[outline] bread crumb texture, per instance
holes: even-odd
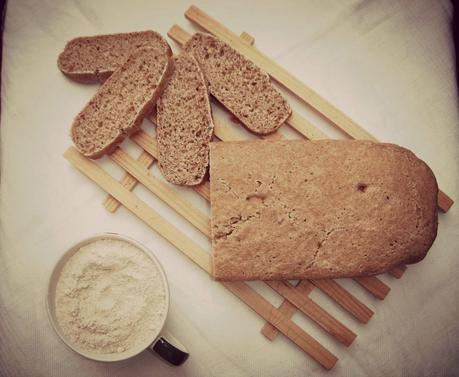
[[[225,43],[206,33],[195,33],[189,41],[184,46],[185,51],[191,52],[196,58],[204,73],[210,93],[229,110],[251,131],[257,134],[268,134],[277,130],[291,114],[291,110],[287,102],[280,93],[271,83],[268,75],[259,69],[256,65]]]
[[[211,143],[211,221],[214,276],[220,280],[263,280],[348,277],[377,274],[403,263],[414,263],[423,259],[435,239],[437,230],[437,208],[436,201],[438,190],[436,180],[430,168],[409,151],[396,145],[359,141],[322,140],[318,141],[268,141]]]
[[[121,67],[132,53],[139,48],[149,47],[156,51],[157,54],[163,54],[171,56],[172,52],[167,42],[159,33],[152,31],[112,34],[84,37],[80,37],[73,39],[67,43],[64,50],[58,57],[58,68],[71,79],[82,82],[103,82],[116,70]]]
[[[136,50],[120,68],[107,80],[74,120],[71,131],[72,140],[81,153],[90,158],[97,158],[112,151],[124,138],[138,129],[144,117],[154,106],[172,70],[173,63],[169,63],[170,57],[149,47]]]
[[[157,105],[157,135],[159,154],[159,166],[162,173],[169,182],[181,185],[196,185],[202,182],[206,174],[209,163],[209,144],[213,134],[213,125],[210,105],[205,80],[197,62],[192,55],[182,53],[175,60],[175,70]]]

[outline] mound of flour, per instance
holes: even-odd
[[[65,336],[74,344],[87,351],[104,354],[119,353],[144,345],[156,335],[166,313],[166,291],[159,271],[154,262],[141,250],[125,241],[110,239],[100,239],[80,248],[67,262],[63,268],[57,282],[55,301],[57,322]]]

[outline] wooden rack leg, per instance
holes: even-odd
[[[362,286],[367,290],[373,294],[378,299],[382,300],[386,297],[390,290],[390,288],[380,280],[372,275],[367,277],[358,277],[354,278],[354,282],[355,281]]]
[[[296,307],[287,300],[284,299],[278,309],[282,314],[289,318],[291,318],[296,311]],[[275,339],[279,332],[276,327],[274,327],[270,322],[266,322],[261,331],[262,334],[271,341]],[[303,285],[297,284],[296,289],[299,293],[306,297],[312,291],[313,287],[309,285]]]
[[[395,267],[390,270],[389,269],[389,274],[398,279],[402,277],[407,268],[408,267],[404,265],[400,265],[400,266]]]

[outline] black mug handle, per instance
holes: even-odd
[[[169,363],[175,366],[181,365],[189,358],[189,354],[185,347],[174,337],[169,333],[163,331],[158,338],[149,348],[150,351],[153,352]]]

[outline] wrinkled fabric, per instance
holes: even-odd
[[[456,316],[459,306],[459,285],[456,280],[459,263],[459,211],[456,204],[447,215],[440,215],[438,237],[425,260],[409,268],[400,281],[386,275],[381,278],[393,289],[384,301],[376,300],[350,279],[341,283],[376,312],[367,325],[361,325],[316,289],[310,296],[359,335],[350,348],[341,346],[304,316],[296,313],[293,320],[340,358],[333,371],[327,372],[281,335],[272,344],[260,334],[263,320],[124,208],[111,215],[101,206],[106,194],[64,160],[63,153],[71,143],[69,132],[72,120],[97,89],[97,85],[83,85],[69,81],[58,71],[56,60],[66,41],[76,36],[153,29],[165,34],[175,22],[193,31],[183,16],[189,1],[158,2],[151,0],[111,1],[89,1],[15,0],[9,2],[5,23],[1,100],[0,277],[0,374],[7,376],[322,376],[459,376],[459,323]],[[452,9],[449,0],[383,1],[235,1],[226,3],[198,1],[194,2],[235,32],[247,31],[255,37],[257,47],[315,90],[381,140],[396,143],[411,149],[431,166],[442,189],[455,199],[459,199],[458,161],[459,151],[457,98],[454,70],[454,54],[450,28]],[[48,277],[56,261],[72,244],[94,234],[108,231],[126,234],[151,248],[163,264],[171,285],[171,307],[166,327],[190,349],[191,356],[184,366],[174,369],[146,352],[130,360],[113,364],[104,364],[84,359],[71,351],[59,340],[48,322],[45,301]],[[173,224],[206,250],[210,252],[209,240],[141,186],[134,191]],[[288,93],[291,106],[332,137],[344,136]],[[194,193],[176,187],[199,210],[208,213],[208,205]],[[277,306],[281,300],[268,287],[260,283],[250,284]],[[122,171],[106,158],[99,163],[116,178],[122,178]],[[122,145],[135,158],[141,151],[128,141]],[[214,116],[230,122],[228,115],[215,107]],[[143,127],[146,132],[154,132],[146,121]],[[295,136],[283,126],[283,133]]]

